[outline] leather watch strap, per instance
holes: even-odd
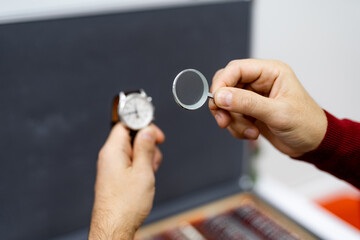
[[[119,94],[118,94],[113,98],[112,109],[111,126],[111,128],[118,122],[120,121],[118,113],[119,99]]]

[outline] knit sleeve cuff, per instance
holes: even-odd
[[[328,159],[332,156],[337,152],[338,144],[342,139],[342,125],[340,121],[328,112],[324,110],[327,118],[327,130],[323,140],[318,147],[314,150],[304,154],[302,156],[294,158],[295,159],[306,161],[312,163],[316,165],[322,165]]]
[[[313,164],[320,169],[348,182],[360,189],[360,123],[345,119],[340,120],[325,111],[328,123],[327,130],[324,138],[318,148],[294,159],[302,160]]]

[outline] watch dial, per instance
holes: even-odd
[[[127,125],[130,128],[134,130],[138,130],[145,127],[150,124],[153,118],[153,112],[154,110],[152,104],[146,98],[139,96],[133,96],[135,97],[128,98],[123,108],[121,113],[122,119]]]

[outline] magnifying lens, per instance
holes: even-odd
[[[202,73],[194,69],[187,69],[182,71],[176,76],[174,80],[172,89],[175,100],[178,105],[188,110],[195,110],[201,107],[206,101],[208,97],[213,98],[213,94],[209,93],[209,88],[208,83],[206,79]]]

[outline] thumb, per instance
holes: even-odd
[[[257,119],[266,123],[269,119],[276,109],[276,100],[272,99],[262,96],[252,91],[237,88],[229,87],[224,87],[219,89],[215,92],[214,99],[215,103],[218,107],[231,112],[239,113],[253,117]]]
[[[136,135],[134,143],[133,151],[133,166],[136,168],[142,168],[148,170],[149,168],[152,172],[152,160],[154,156],[156,149],[156,135],[155,130],[151,127],[146,127],[138,132]]]

